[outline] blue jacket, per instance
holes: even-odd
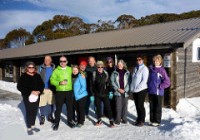
[[[118,92],[119,87],[120,89],[119,78],[119,74],[116,70],[112,73],[111,78],[111,83],[114,90],[114,95],[117,96],[121,96],[121,93]],[[128,95],[130,82],[130,73],[127,69],[124,75],[124,83],[125,97],[126,97],[130,96]]]
[[[144,64],[138,67],[135,67],[133,71],[132,77],[132,81],[130,86],[130,90],[132,93],[136,93],[141,91],[145,89],[147,89],[147,84],[149,75],[149,71],[147,67]]]
[[[153,94],[161,96],[165,95],[164,94],[164,89],[169,87],[170,85],[170,80],[164,68],[165,67],[155,67],[151,65],[149,69],[150,69],[149,73],[148,88],[148,92],[149,94]]]
[[[86,83],[86,79],[87,78],[83,77],[80,73],[76,79],[75,79],[73,87],[75,99],[76,101],[88,95]]]

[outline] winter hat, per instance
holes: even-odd
[[[25,69],[27,69],[29,65],[33,65],[36,69],[36,66],[34,62],[30,61],[28,62],[26,62],[25,67]]]
[[[113,63],[113,58],[112,57],[108,57],[106,58],[107,62],[112,61]]]
[[[102,61],[97,61],[97,64],[96,62],[97,67],[102,66],[104,67],[104,62]]]
[[[85,66],[87,66],[87,62],[83,60],[83,61],[80,62],[80,65]]]
[[[28,62],[26,62],[25,67],[25,72],[29,71],[28,70],[29,65],[33,65],[35,69],[35,74],[36,72],[36,66],[34,62],[30,61]]]
[[[38,95],[30,94],[29,98],[29,102],[31,102],[32,103],[37,101],[38,99]]]

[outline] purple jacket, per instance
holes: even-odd
[[[149,72],[148,87],[148,93],[151,94],[155,94],[157,95],[164,96],[164,89],[169,87],[170,85],[170,80],[164,68],[165,67],[155,67],[151,65],[149,68]]]

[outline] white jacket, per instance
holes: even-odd
[[[149,71],[147,67],[143,64],[144,65],[140,65],[137,71],[137,67],[134,68],[132,76],[132,81],[130,86],[130,90],[132,93],[136,93],[148,88],[147,84],[149,75]]]

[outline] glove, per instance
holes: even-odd
[[[113,98],[113,92],[109,92],[109,99],[112,100]]]
[[[91,96],[90,99],[90,101],[93,105],[94,101],[94,96]]]

